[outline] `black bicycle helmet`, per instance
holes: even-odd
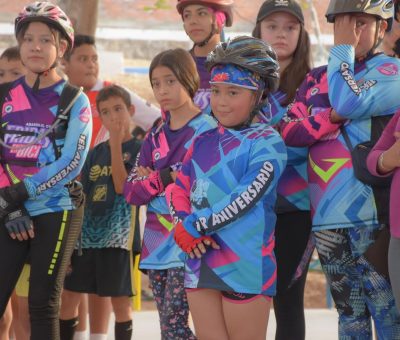
[[[274,92],[279,88],[279,66],[276,53],[269,44],[260,39],[246,36],[239,36],[226,42],[219,43],[214,50],[207,55],[206,66],[209,72],[216,64],[232,64],[249,70],[257,74],[265,81],[267,91]]]
[[[206,66],[210,73],[216,65],[234,65],[249,70],[260,77],[261,80],[265,83],[265,87],[257,93],[257,98],[255,106],[252,110],[247,120],[233,128],[238,129],[249,126],[257,114],[262,114],[262,109],[268,105],[268,93],[277,91],[279,84],[279,66],[276,53],[269,44],[260,39],[246,36],[239,36],[224,42],[219,43],[214,50],[207,55]]]
[[[394,14],[394,4],[393,0],[331,0],[328,8],[326,13],[326,17],[328,22],[333,23],[336,15],[340,14],[349,13],[363,13],[373,15],[382,20],[386,20],[388,24],[387,31],[391,30]]]

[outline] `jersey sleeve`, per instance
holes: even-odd
[[[6,187],[10,185],[10,182],[7,175],[6,174],[3,167],[0,164],[0,188],[2,188]]]
[[[179,190],[179,187],[175,185],[175,181],[171,183],[165,183],[165,196],[159,196],[154,198],[148,205],[148,209],[154,212],[161,214],[166,214],[171,213],[170,200],[171,192],[174,192],[175,190]],[[193,125],[194,133],[193,137],[184,145],[188,150],[185,155],[184,160],[181,162],[183,163],[186,158],[187,154],[190,159],[191,151],[191,146],[196,138],[203,133],[217,126],[216,121],[213,117],[204,115],[204,112],[200,117],[202,121],[194,126]],[[182,163],[179,167],[179,171],[182,166]]]
[[[138,206],[148,204],[151,200],[164,191],[164,182],[162,176],[162,171],[153,169],[151,139],[151,134],[148,134],[145,139],[142,145],[137,164],[138,166],[149,167],[153,170],[149,176],[141,177],[137,174],[137,165],[132,169],[125,183],[123,195],[128,203]],[[165,169],[169,172],[169,169]]]
[[[189,215],[191,211],[190,198],[190,177],[191,161],[193,150],[195,144],[195,140],[189,148],[183,160],[181,169],[178,174],[176,180],[174,184],[170,185],[166,191],[166,197],[167,203],[169,207],[170,213],[173,218],[175,223],[183,220]]]
[[[394,135],[398,123],[400,118],[400,111],[398,111],[392,118],[385,128],[381,136],[369,154],[367,160],[367,165],[368,169],[373,175],[382,177],[389,176],[393,173],[391,172],[382,176],[377,170],[378,159],[382,153],[390,148],[397,141]]]
[[[71,110],[66,134],[60,157],[49,165],[41,168],[37,173],[30,177],[25,177],[24,182],[31,198],[33,198],[45,192],[50,196],[52,191],[57,192],[66,184],[77,177],[81,171],[87,155],[89,148],[91,137],[92,128],[91,113],[89,101],[86,95],[82,93],[73,106]]]
[[[243,216],[261,200],[272,191],[276,189],[276,184],[286,165],[287,157],[286,148],[282,140],[278,135],[274,133],[265,138],[260,138],[254,143],[249,155],[249,164],[246,172],[242,177],[237,186],[217,203],[210,207],[194,212],[187,216],[183,221],[185,229],[195,237],[212,234],[225,227],[239,218]],[[181,210],[187,210],[188,206],[185,199],[185,201],[180,202]],[[188,183],[186,179],[184,191],[187,196]],[[257,209],[264,209],[263,205],[259,205]],[[223,214],[223,219],[218,218]]]
[[[365,119],[372,116],[393,114],[399,106],[398,98],[400,83],[398,72],[398,63],[394,58],[384,57],[378,55],[366,63],[366,67],[370,64],[371,69],[366,72],[362,79],[356,81],[354,68],[355,52],[353,47],[349,45],[337,45],[332,48],[330,53],[328,67],[328,80],[329,98],[332,106],[341,117],[348,119]],[[390,67],[397,72],[389,72]],[[377,62],[373,63],[376,57]]]
[[[337,130],[341,126],[330,122],[330,116],[331,108],[323,108],[310,115],[310,109],[307,98],[308,85],[310,81],[314,81],[312,74],[308,74],[306,78],[300,86],[297,92],[293,103],[288,106],[287,111],[279,125],[282,136],[288,146],[302,147],[303,146],[310,146],[321,139],[325,136]]]

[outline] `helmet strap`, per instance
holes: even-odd
[[[195,43],[194,45],[199,47],[203,47],[206,46],[211,39],[215,34],[219,34],[218,28],[216,22],[215,14],[213,14],[213,20],[211,25],[211,29],[210,33],[206,39],[198,43]]]
[[[57,63],[55,62],[48,70],[37,73],[37,77],[33,86],[32,89],[33,92],[37,92],[39,90],[40,82],[40,77],[44,75],[45,77],[49,72],[49,71],[56,67]]]
[[[377,19],[376,22],[376,29],[374,41],[374,45],[373,46],[368,52],[365,56],[356,59],[362,59],[367,58],[375,54],[375,51],[380,44],[381,44],[383,39],[379,37],[379,32],[381,25],[381,19]]]
[[[37,76],[34,84],[32,88],[33,92],[37,92],[39,90],[40,82],[40,76],[45,72],[40,72],[42,73],[37,73]]]
[[[213,22],[211,26],[211,30],[210,33],[206,39],[198,43],[195,43],[194,45],[199,47],[203,47],[206,46],[211,39],[215,34],[218,34],[218,29],[215,28],[215,22]]]
[[[381,24],[382,20],[377,20],[376,25],[376,30],[374,44],[374,45],[372,50],[374,51],[382,42],[383,40],[384,39],[379,37],[379,33],[381,26]]]

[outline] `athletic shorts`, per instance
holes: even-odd
[[[105,297],[133,296],[133,291],[131,275],[133,261],[131,257],[131,252],[118,248],[105,248],[101,249],[83,249],[83,253],[80,257],[76,249],[71,258],[71,270],[65,279],[64,288],[68,290],[76,292],[94,294]]]
[[[240,293],[232,291],[221,291],[222,298],[232,303],[238,304],[247,303],[251,302],[259,298],[263,298],[267,300],[268,301],[272,301],[272,297],[265,295],[260,294]],[[204,288],[186,288],[186,292],[189,293],[197,291]]]
[[[232,303],[240,304],[244,303],[248,303],[260,298],[266,299],[267,301],[271,301],[271,297],[266,295],[259,294],[239,293],[231,291],[221,291],[223,299],[228,301]]]

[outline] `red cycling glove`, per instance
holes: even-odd
[[[175,241],[180,248],[186,253],[191,253],[196,246],[206,240],[212,241],[211,237],[205,236],[201,236],[197,238],[193,236],[188,232],[186,230],[181,221],[175,226],[174,237]]]

